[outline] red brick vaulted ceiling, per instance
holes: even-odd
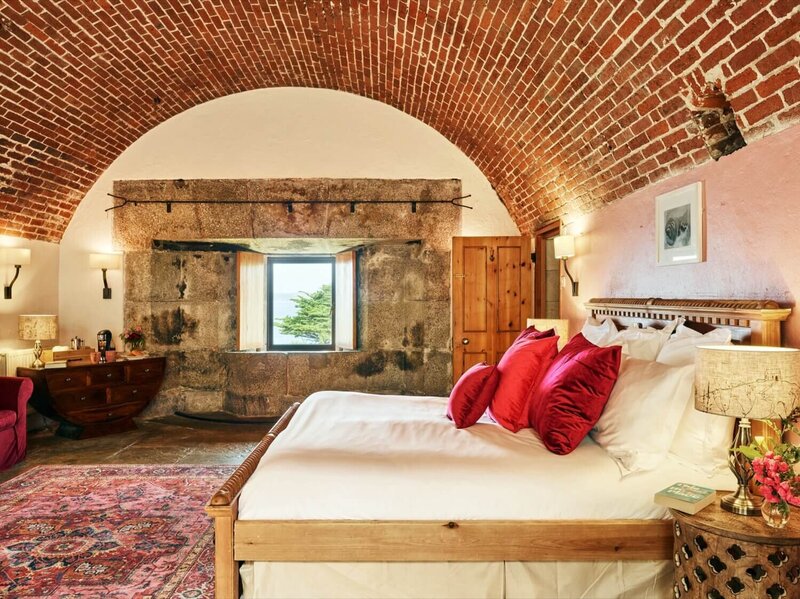
[[[683,2],[650,0],[455,1],[347,0],[202,0],[2,0],[0,6],[0,233],[58,242],[82,197],[111,162],[142,134],[172,116],[208,100],[241,91],[278,86],[324,87],[362,95],[387,103],[434,127],[465,152],[490,180],[523,232],[555,217],[589,211],[651,182],[710,158],[692,128],[686,100],[710,78],[720,78],[747,141],[800,122],[799,13],[797,0],[712,0]]]

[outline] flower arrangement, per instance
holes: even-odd
[[[765,502],[774,506],[783,518],[788,519],[790,506],[800,506],[800,476],[794,470],[795,464],[800,463],[800,446],[781,441],[788,430],[800,435],[800,431],[794,424],[800,417],[800,408],[795,408],[787,418],[781,418],[780,428],[772,421],[763,421],[773,434],[768,437],[758,438],[748,446],[739,447],[739,451],[751,461],[755,481],[758,485]]]
[[[145,344],[145,336],[141,325],[136,325],[136,326],[125,328],[123,332],[120,334],[120,338],[126,346],[131,347],[131,350],[139,351],[143,349]]]

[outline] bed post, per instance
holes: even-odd
[[[252,452],[215,493],[205,507],[206,513],[214,519],[215,541],[215,595],[217,599],[239,599],[239,574],[235,554],[235,525],[238,515],[238,497],[244,484],[254,472],[259,462],[277,435],[285,429],[300,405],[299,402],[292,405],[273,426]]]
[[[215,551],[215,595],[217,599],[239,599],[239,575],[234,557],[234,547],[233,543],[234,523],[238,505],[238,498],[231,505],[221,506],[206,506],[206,513],[214,519]]]

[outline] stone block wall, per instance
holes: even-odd
[[[353,215],[345,205],[297,205],[290,214],[281,206],[174,206],[168,215],[162,206],[128,206],[115,212],[115,236],[125,250],[125,323],[145,326],[149,350],[168,356],[168,371],[162,390],[145,415],[156,416],[179,410],[194,411],[226,410],[243,415],[278,415],[291,403],[319,390],[330,389],[402,394],[447,394],[451,378],[450,241],[460,225],[460,210],[448,205],[419,205],[415,215],[408,205],[360,205]],[[289,236],[300,238],[362,239],[366,245],[359,250],[359,351],[346,352],[236,352],[236,260],[233,252],[153,250],[153,240],[192,241],[211,239],[265,239]],[[115,194],[137,199],[228,198],[259,188],[259,198],[450,199],[461,194],[459,181],[296,180],[269,181],[127,181],[115,183]]]

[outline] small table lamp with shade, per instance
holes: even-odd
[[[545,331],[549,329],[554,329],[556,334],[559,338],[558,345],[559,350],[565,346],[569,339],[569,321],[566,319],[529,318],[528,318],[527,321],[527,327],[534,326],[540,331]]]
[[[752,440],[750,419],[776,419],[788,416],[796,406],[800,406],[800,349],[759,346],[729,346],[699,346],[697,354],[695,384],[695,408],[702,412],[740,418],[732,444],[728,462],[738,482],[737,491],[722,498],[720,504],[723,509],[739,515],[755,515],[760,513],[762,498],[749,495],[747,486],[754,473],[748,459],[735,449],[750,444]]]
[[[56,339],[58,335],[58,324],[56,315],[19,315],[19,338],[22,340],[35,341],[34,348],[34,361],[30,368],[44,368],[44,363],[41,359],[42,352],[41,339],[49,340]]]

